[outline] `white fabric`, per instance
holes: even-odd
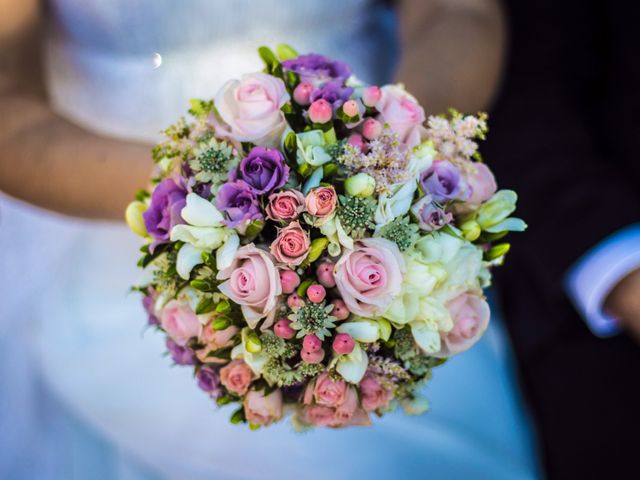
[[[208,397],[197,389],[189,368],[170,368],[161,334],[144,330],[145,318],[138,296],[127,291],[141,274],[136,265],[140,240],[122,224],[68,220],[38,212],[2,198],[0,208],[10,213],[0,230],[1,332],[28,347],[19,369],[7,369],[0,384],[12,393],[0,392],[0,399],[22,406],[17,415],[0,415],[0,439],[22,457],[0,453],[0,473],[18,457],[30,461],[31,438],[64,451],[71,447],[66,436],[44,433],[33,411],[38,408],[57,412],[51,401],[28,387],[40,377],[66,410],[56,418],[68,423],[92,455],[82,454],[98,473],[116,471],[111,478],[148,478],[134,463],[141,462],[163,479],[291,478],[303,472],[305,478],[443,478],[529,479],[537,476],[531,444],[510,371],[501,334],[495,325],[474,349],[439,369],[426,391],[434,412],[418,418],[395,414],[381,420],[374,429],[320,430],[304,435],[293,434],[287,423],[256,432],[228,424],[229,411],[217,412]],[[274,1],[169,0],[49,0],[50,26],[45,58],[48,86],[54,107],[65,116],[94,131],[120,138],[152,140],[158,131],[184,113],[190,96],[212,97],[223,80],[258,66],[255,47],[287,40],[302,51],[317,51],[348,61],[361,78],[375,82],[388,81],[393,67],[394,39],[393,16],[375,0]],[[12,478],[86,478],[75,469],[58,476],[20,475]],[[162,54],[163,65],[153,70],[153,52]],[[105,467],[109,461],[121,467]]]
[[[604,303],[608,295],[618,282],[631,272],[640,268],[640,224],[635,224],[615,233],[597,245],[578,260],[568,273],[566,281],[566,287],[570,297],[592,332],[597,336],[606,337],[619,333],[619,326],[617,320],[603,310]]]

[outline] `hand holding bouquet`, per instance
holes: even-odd
[[[158,167],[151,192],[140,192],[125,214],[131,228],[146,239],[140,264],[148,274],[139,286],[151,325],[163,332],[174,363],[193,367],[198,385],[220,405],[237,403],[231,422],[248,422],[253,428],[270,424],[291,410],[296,427],[369,425],[371,414],[380,415],[400,405],[410,414],[423,412],[427,406],[418,389],[431,375],[431,369],[474,345],[488,326],[490,311],[481,290],[491,282],[490,267],[501,263],[510,245],[496,242],[510,231],[523,231],[525,223],[509,215],[515,210],[516,193],[497,189],[493,174],[481,160],[476,141],[487,133],[486,115],[464,115],[452,110],[449,115],[426,118],[422,107],[401,85],[369,86],[356,80],[347,64],[314,54],[300,55],[281,45],[276,54],[264,47],[259,50],[266,70],[226,82],[213,100],[192,100],[190,122],[182,119],[164,131],[166,140],[155,147],[152,155]]]

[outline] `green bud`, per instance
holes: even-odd
[[[246,340],[246,345],[245,347],[248,352],[253,353],[259,353],[262,349],[262,344],[260,339],[256,333],[252,331],[252,332],[247,335]]]
[[[376,184],[375,179],[366,173],[359,173],[346,179],[344,183],[346,192],[351,196],[365,198],[370,196],[374,193]]]
[[[262,220],[252,220],[248,225],[247,227],[244,235],[249,238],[257,236],[262,230],[264,228],[265,222]]]
[[[306,163],[302,163],[298,168],[299,173],[303,176],[305,177],[309,175],[310,175],[314,168],[310,164]]]
[[[299,297],[303,298],[306,294],[308,287],[314,283],[314,279],[309,278],[305,280],[298,286],[296,293],[297,293]]]
[[[502,243],[496,245],[492,247],[486,252],[484,256],[487,261],[491,261],[501,257],[505,255],[510,249],[510,243]]]
[[[465,239],[472,242],[478,239],[481,233],[481,228],[479,224],[474,220],[469,220],[460,225],[460,229],[462,230],[463,235]]]
[[[329,243],[328,239],[325,237],[322,237],[315,239],[311,242],[310,249],[308,255],[306,259],[307,262],[311,263],[317,260],[322,254],[327,247]]]
[[[214,331],[218,331],[223,330],[227,328],[231,325],[232,321],[231,318],[225,315],[222,315],[215,318],[212,323],[212,327]]]
[[[379,333],[380,337],[383,341],[389,341],[392,330],[391,324],[388,320],[384,319],[380,318],[382,319],[377,319],[379,329]]]
[[[230,312],[231,310],[231,305],[229,301],[227,300],[221,300],[216,306],[215,310],[217,313],[221,313],[225,314]]]

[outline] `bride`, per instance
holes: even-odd
[[[144,333],[144,315],[137,297],[127,294],[127,286],[136,282],[137,239],[118,220],[134,191],[144,185],[150,171],[149,144],[158,138],[157,132],[180,116],[191,97],[211,98],[225,79],[260,68],[255,47],[287,41],[303,52],[313,51],[348,61],[361,79],[378,84],[390,81],[402,47],[398,78],[404,79],[431,113],[444,110],[450,104],[469,111],[486,107],[498,79],[501,44],[500,18],[496,0],[406,0],[394,5],[375,0],[326,0],[322,2],[199,0],[47,0],[39,7],[37,0],[0,0],[0,190],[30,203],[90,221],[57,216],[0,196],[0,477],[8,479],[172,479],[319,478],[510,478],[536,478],[536,467],[529,433],[516,391],[504,337],[497,321],[475,348],[438,369],[426,392],[433,411],[418,418],[391,413],[368,429],[318,430],[302,435],[293,433],[287,423],[255,432],[228,423],[229,412],[216,412],[209,398],[195,387],[189,368],[170,368],[161,334]]]

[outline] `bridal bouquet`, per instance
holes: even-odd
[[[139,264],[147,273],[138,287],[151,325],[166,335],[166,346],[175,364],[192,366],[197,383],[218,405],[237,404],[230,421],[247,423],[253,428],[269,425],[291,412],[295,427],[369,425],[371,414],[381,415],[401,405],[408,414],[422,413],[428,406],[418,393],[434,367],[471,347],[487,328],[490,312],[482,291],[491,281],[490,267],[501,264],[510,244],[497,242],[510,231],[524,231],[524,221],[509,216],[515,210],[516,193],[497,189],[494,177],[479,155],[477,142],[487,132],[486,115],[465,115],[453,110],[448,114],[426,118],[423,109],[401,85],[372,86],[360,82],[345,63],[314,54],[300,55],[283,44],[274,52],[264,47],[258,49],[266,69],[225,83],[213,100],[193,100],[189,120],[181,119],[164,132],[166,139],[152,150],[157,169],[150,191],[141,191],[125,213],[131,229],[146,239]]]

